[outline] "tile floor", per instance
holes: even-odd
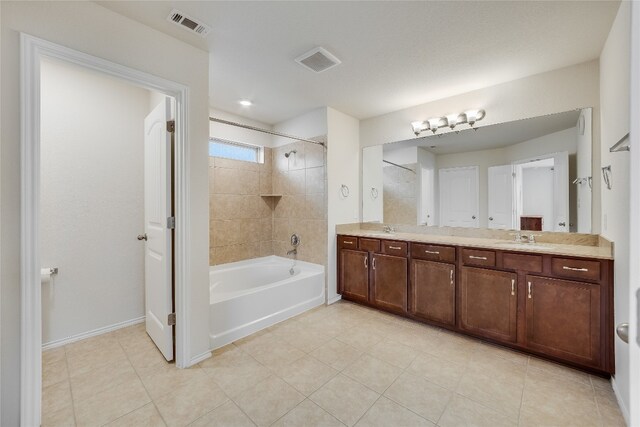
[[[190,369],[180,370],[165,362],[140,325],[47,351],[43,354],[43,425],[48,426],[302,426],[463,426],[624,426],[609,381],[554,364],[346,302],[340,302],[328,307],[321,307],[217,350],[213,357]]]

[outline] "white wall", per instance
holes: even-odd
[[[41,199],[40,250],[42,266],[59,267],[53,282],[42,286],[43,344],[141,317],[144,313],[144,248],[134,237],[144,230],[144,193],[143,170],[140,165],[144,163],[144,119],[149,112],[150,92],[84,68],[49,60],[42,62],[41,94],[42,112],[41,137]]]
[[[363,171],[362,176],[362,196],[363,200],[362,211],[362,222],[383,222],[384,197],[383,193],[383,148],[381,145],[366,148],[362,150],[362,167]]]
[[[237,142],[242,142],[267,147],[272,147],[274,138],[273,136],[269,134],[215,122],[210,122],[209,127],[210,136],[229,140]],[[217,109],[210,108],[209,112],[211,117],[220,118],[226,120],[260,128],[271,130],[273,126],[253,120]]]
[[[1,388],[2,419],[0,425],[12,426],[19,425],[20,367],[20,187],[20,70],[19,32],[23,32],[145,72],[188,85],[190,89],[187,107],[190,113],[190,120],[187,124],[189,153],[188,163],[191,213],[190,228],[191,309],[189,315],[191,334],[187,337],[191,358],[208,351],[208,158],[207,154],[208,124],[208,79],[209,57],[207,53],[90,2],[0,2],[1,16],[1,116],[2,121],[0,155],[0,236],[0,286],[2,355],[1,360],[2,381]]]
[[[402,147],[396,149],[384,150],[383,155],[383,159],[399,165],[413,164],[418,162],[418,147]],[[388,164],[383,164],[384,167],[391,166]]]
[[[591,149],[592,133],[592,114],[591,110],[585,109],[580,114],[579,120],[576,125],[577,146],[576,161],[576,178],[593,178],[598,178],[599,170],[592,170],[592,160],[593,154]],[[592,196],[592,190],[588,182],[576,185],[576,202],[577,206],[576,225],[576,232],[581,233],[600,232],[600,223],[592,225],[592,211],[601,211],[600,200],[594,200]]]
[[[530,159],[550,153],[567,152],[571,155],[576,154],[577,150],[577,142],[576,129],[573,127],[557,132],[556,132],[513,145],[505,148],[505,155],[508,162]]]
[[[328,208],[328,301],[336,300],[337,296],[337,259],[335,226],[338,224],[358,222],[360,207],[360,170],[358,166],[360,162],[359,129],[359,120],[331,108],[327,108],[327,126],[328,146],[327,150]],[[348,185],[350,192],[347,198],[342,197],[340,190],[342,184]]]
[[[625,152],[609,153],[609,148],[629,131],[630,54],[630,2],[622,2],[602,52],[600,60],[600,96],[602,132],[601,136],[602,146],[601,152],[602,166],[612,165],[612,190],[607,190],[603,185],[602,194],[602,235],[615,242],[614,290],[615,310],[615,325],[629,320],[629,230],[630,225],[629,210],[629,196],[630,192],[629,181],[629,154]],[[616,338],[615,343],[616,373],[614,380],[615,387],[623,407],[623,412],[627,418],[630,401],[630,384],[629,345]],[[602,181],[601,175],[597,174],[597,181]]]
[[[325,107],[316,109],[294,118],[280,123],[275,124],[272,128],[275,131],[286,134],[304,138],[311,138],[326,135],[328,127],[327,122],[327,110]],[[289,144],[292,140],[287,138],[274,136],[272,141],[273,147]]]
[[[419,196],[417,205],[418,213],[417,217],[418,224],[437,225],[438,218],[439,206],[437,202],[436,191],[438,187],[438,182],[436,170],[436,156],[432,153],[420,147],[417,152],[418,162],[418,168]]]

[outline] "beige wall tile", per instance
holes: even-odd
[[[325,192],[325,169],[322,165],[321,167],[317,167],[306,169],[305,179],[306,183],[306,194],[316,194]]]
[[[301,195],[305,194],[306,184],[306,172],[304,168],[299,170],[292,170],[287,174],[288,190],[287,194],[294,195]]]

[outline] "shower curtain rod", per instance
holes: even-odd
[[[325,146],[324,142],[303,138],[298,137],[279,132],[269,130],[256,127],[235,122],[218,118],[213,117],[209,117],[209,120],[215,122],[232,126],[239,127],[251,130],[269,134],[282,137],[291,139],[320,145]]]
[[[383,160],[384,163],[387,163],[394,166],[404,169],[413,173],[415,174],[417,173],[413,170],[404,166],[400,165],[397,164],[386,160]]]

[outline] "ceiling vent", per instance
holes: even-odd
[[[296,63],[297,62],[306,68],[315,72],[319,73],[338,65],[342,62],[341,61],[322,47],[318,47],[307,52],[295,59]]]
[[[202,37],[206,37],[209,32],[211,31],[211,27],[175,9],[173,9],[167,18],[168,21],[173,23],[184,28],[201,36]]]

